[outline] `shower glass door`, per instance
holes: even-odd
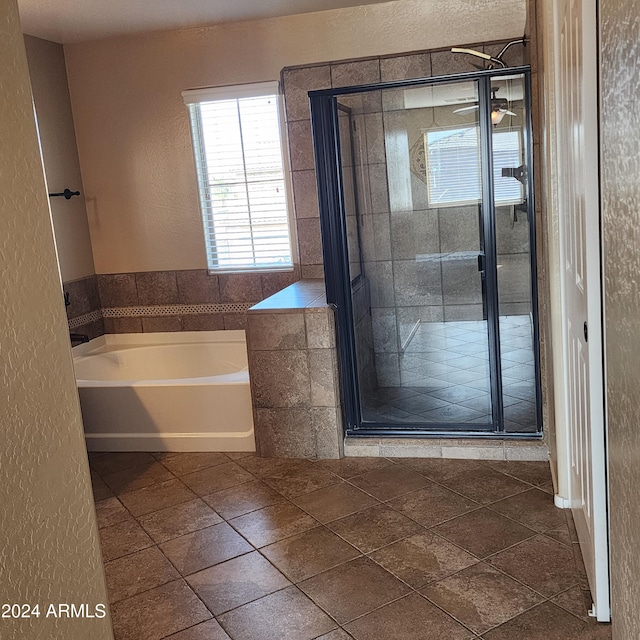
[[[350,432],[504,433],[504,412],[514,405],[519,416],[534,406],[534,421],[507,421],[513,433],[537,432],[536,373],[532,333],[535,292],[531,289],[531,235],[528,190],[519,173],[526,164],[526,125],[523,74],[505,80],[478,74],[479,78],[370,87],[311,93],[328,299],[337,306],[344,410]],[[501,354],[500,331],[504,331],[509,340]],[[494,116],[496,104],[506,111]],[[501,223],[496,237],[496,215]],[[503,397],[503,386],[512,393]],[[514,222],[505,228],[502,220]]]

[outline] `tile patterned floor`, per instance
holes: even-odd
[[[366,421],[402,423],[447,423],[456,422],[471,425],[490,422],[489,356],[486,322],[482,321],[427,322],[421,324],[400,359],[400,387],[379,387],[375,393],[363,399],[363,414]],[[501,351],[505,421],[506,432],[534,432],[536,428],[535,381],[530,317],[526,316],[504,316],[500,318]]]
[[[588,592],[572,521],[554,506],[548,464],[535,462],[486,462],[434,459],[351,458],[329,461],[262,459],[249,454],[193,453],[179,454],[91,453],[90,460],[112,617],[116,640],[428,640],[610,640],[610,628],[587,618]]]

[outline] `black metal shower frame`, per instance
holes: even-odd
[[[309,92],[320,218],[327,301],[336,311],[336,316],[342,409],[346,436],[426,437],[523,439],[540,438],[542,434],[541,376],[540,370],[535,208],[533,174],[533,155],[531,109],[531,69],[528,65],[502,69],[312,91]],[[465,81],[478,81],[479,104],[490,104],[492,78],[519,75],[524,76],[526,125],[523,130],[523,141],[527,172],[527,198],[529,226],[530,267],[533,325],[537,428],[536,433],[509,433],[504,431],[497,275],[497,255],[495,225],[495,202],[493,190],[491,116],[490,109],[481,109],[479,120],[482,161],[482,198],[483,226],[486,231],[484,247],[492,406],[492,422],[470,431],[468,424],[451,423],[429,426],[424,423],[396,425],[368,422],[364,427],[362,421],[356,359],[351,286],[341,166],[341,155],[338,125],[338,97],[352,94]]]

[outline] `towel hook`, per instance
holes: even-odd
[[[72,198],[71,197],[80,195],[80,191],[72,191],[67,188],[65,188],[63,192],[57,193],[48,193],[49,197],[63,197],[68,200]]]

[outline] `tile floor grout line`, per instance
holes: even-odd
[[[211,613],[214,618],[221,624],[218,618],[224,615],[228,614],[241,608],[245,606],[253,603],[265,598],[281,592],[292,587],[296,587],[295,583],[291,583],[284,587],[280,588],[247,601],[228,610],[226,610],[218,614],[216,614],[208,607],[204,601],[200,598],[205,606]],[[195,589],[191,590],[199,597]]]
[[[144,489],[149,489],[150,487],[157,486],[170,482],[177,481],[185,487],[195,497],[200,497],[185,483],[178,477],[174,477],[173,479],[161,481],[148,486],[135,489],[129,491],[123,492],[119,495],[115,496],[122,502],[121,497],[122,496],[138,491],[142,491]],[[195,499],[192,497],[187,500],[175,504],[178,504]],[[153,511],[149,512],[150,513],[160,510],[167,507],[162,507],[161,509],[157,509]],[[149,515],[146,513],[142,514],[139,516]],[[173,504],[168,506],[174,506]],[[133,517],[139,517],[138,515]]]
[[[291,583],[285,587],[281,588],[248,601],[238,606],[223,612],[217,615],[212,611],[206,603],[199,595],[195,589],[190,585],[187,578],[188,578],[202,571],[206,570],[224,563],[250,554],[256,552],[260,553],[256,548],[228,559],[200,569],[190,574],[183,575],[178,569],[164,553],[160,548],[159,550],[165,558],[178,573],[178,577],[161,584],[141,591],[122,599],[110,604],[120,603],[124,601],[150,591],[164,585],[174,582],[183,581],[186,585],[197,597],[216,620],[218,616],[231,612],[245,605],[277,592],[282,591],[292,586],[297,586],[294,582],[290,581],[278,568],[273,565],[276,570]]]
[[[158,640],[162,640],[166,638],[186,630],[186,629],[191,628],[215,618],[215,617],[198,595],[190,586],[181,574],[178,578],[174,579],[136,593],[132,595],[112,603],[109,600],[109,608],[114,604],[121,605],[127,601],[164,586],[178,582],[183,582],[187,588],[191,591],[196,598],[202,602],[208,612],[210,613],[212,617],[180,630],[171,632],[170,634],[161,636]]]
[[[546,535],[549,531],[553,531],[556,529],[549,529],[542,531],[537,530],[531,525],[518,520],[506,514],[504,514],[491,508],[491,505],[485,507],[494,513],[495,513],[507,519],[533,531],[535,531],[536,535],[543,535],[554,541],[559,544],[565,544],[557,540]]]
[[[198,532],[225,522],[224,518],[205,502],[197,496],[196,499],[182,503],[178,503],[150,513],[142,515],[138,518],[134,517],[143,530],[151,537],[155,544],[160,545],[177,539],[185,535]],[[219,522],[194,529],[167,539],[157,542],[139,518],[145,518],[151,515],[157,514],[164,510],[185,505],[190,502],[194,502],[199,499],[206,507],[212,511],[212,513],[221,518],[221,522]]]
[[[149,545],[150,546],[140,548],[134,551],[123,554],[123,555],[112,558],[106,561],[105,562],[103,558],[103,565],[106,565],[118,560],[131,556],[142,551],[145,551],[149,549],[155,547],[159,546],[152,540],[153,544]]]
[[[566,589],[560,591],[550,596],[548,596],[539,591],[530,585],[527,584],[517,577],[512,575],[502,568],[492,564],[483,560],[487,565],[511,579],[538,595],[545,601],[550,600],[558,596],[559,594],[576,586],[577,582]],[[531,538],[527,539],[531,541]]]
[[[497,500],[491,502],[485,503],[479,503],[481,507],[486,508],[500,501],[528,491],[531,487],[527,487],[523,489],[515,492]],[[434,480],[433,482],[444,488],[465,498],[476,502],[478,501],[466,495],[457,491],[442,483]]]
[[[239,530],[232,524],[233,520],[240,518],[251,513],[256,513],[264,509],[282,504],[283,503],[277,503],[275,504],[266,506],[248,513],[237,516],[229,520],[224,520],[240,536],[257,551],[258,551],[262,548],[278,543],[315,528],[325,525],[306,512],[303,512],[317,522],[316,526],[310,528],[304,531],[295,533],[273,541],[258,547],[253,543]],[[283,501],[287,502],[297,509],[303,510],[288,499],[283,496]]]
[[[318,527],[313,528],[275,542],[255,550],[271,564],[288,580],[294,585],[298,585],[300,583],[323,573],[334,569],[366,555],[353,545],[341,538],[345,542],[360,554],[353,558],[347,559],[311,575],[296,581],[290,578],[261,551],[264,549],[299,535],[303,535],[313,530],[321,528],[338,537],[338,535],[323,524]]]
[[[498,470],[485,463],[492,462],[501,462],[505,460],[495,460],[491,461],[464,459],[460,458],[424,458],[427,460],[446,460],[463,461],[467,460],[470,462],[479,463],[483,466],[487,466],[496,472],[519,481],[524,484],[529,485],[528,488],[522,490],[499,499],[487,504],[492,504],[508,498],[523,492],[532,488],[540,488],[521,479]],[[437,480],[410,466],[405,463],[404,466],[424,477],[428,480],[460,495],[477,503],[477,501],[445,485],[442,480]],[[448,480],[464,473],[468,473],[468,471],[463,471],[453,475]],[[403,458],[399,458],[396,460],[403,460]],[[398,462],[397,464],[402,464],[402,462]]]
[[[484,460],[478,462],[498,472],[515,479],[528,484],[535,488],[539,488],[550,480],[545,480],[543,483],[537,484],[534,483],[519,477],[513,474],[503,470],[494,468],[491,463],[502,462],[516,464],[524,462],[541,462],[547,465],[550,465],[550,461],[530,461],[526,460],[522,461],[500,460]]]
[[[140,452],[136,451],[134,452],[99,452],[102,454],[98,459],[103,459],[111,454],[124,453],[148,453],[151,458],[151,461],[141,462],[137,462],[118,469],[101,472],[92,465],[92,461],[89,461],[89,465],[92,470],[102,477],[113,473],[117,473],[129,470],[146,465],[157,463],[162,464],[153,454],[153,452]]]
[[[474,512],[480,510],[484,508],[488,508],[488,505],[484,505],[477,502],[478,506],[474,508],[437,523],[433,525],[428,526],[423,524],[411,516],[404,513],[389,503],[393,500],[406,496],[412,493],[416,493],[427,487],[422,487],[417,489],[409,491],[393,498],[388,499],[386,502],[380,502],[380,504],[411,520],[428,531],[436,527],[446,523]],[[467,500],[471,500],[472,502],[476,502],[476,501],[445,486],[433,481],[425,476],[422,476],[434,484],[442,487],[459,495]],[[410,534],[392,542],[386,544],[372,551],[366,553],[372,553],[386,547],[401,541],[407,538],[418,534]],[[328,522],[327,524],[334,522],[343,518],[349,517],[351,515],[355,515],[355,513],[360,513],[365,510],[369,508],[373,508],[380,505],[374,505],[370,507],[367,507],[359,511],[344,516]],[[442,538],[448,542],[469,553],[469,551],[460,546],[434,531],[433,533],[437,535]],[[495,513],[510,520],[532,531],[534,530],[526,526],[519,522],[492,510]],[[370,494],[363,489],[357,485],[351,485],[363,491],[372,497],[378,500],[374,495]],[[513,497],[513,495],[520,495],[517,493],[502,499]],[[535,536],[530,536],[524,540],[530,539]],[[493,502],[488,504],[495,504],[495,502],[499,502],[500,500]],[[538,535],[538,532],[534,532],[534,535]],[[524,490],[519,493],[524,493],[526,489]],[[479,560],[482,561],[482,558]]]
[[[94,506],[101,502],[112,499],[116,499],[118,502],[129,515],[133,519],[137,521],[137,519],[121,501],[118,496],[114,495],[99,501],[94,501]],[[98,531],[100,531],[103,529],[108,528],[117,524],[121,524],[119,522],[100,528],[99,526]]]
[[[101,476],[102,481],[105,483],[114,494],[115,498],[125,493],[128,493],[142,489],[158,484],[156,481],[151,482],[150,484],[141,486],[134,489],[128,489],[125,491],[121,491],[119,492],[113,489],[112,487],[105,478],[105,476]],[[160,482],[165,482],[170,481],[174,479],[179,479],[174,474],[167,469],[163,467],[172,477]],[[131,471],[135,469],[135,467],[130,469],[124,470],[125,471]],[[120,473],[119,471],[114,473]],[[110,473],[106,476],[111,475]]]
[[[109,601],[109,605],[119,604],[125,602],[130,599],[136,597],[153,590],[167,585],[176,582],[182,581],[186,582],[185,578],[178,571],[178,577],[172,579],[167,581],[142,590],[126,597],[115,601]]]
[[[167,635],[164,635],[160,638],[157,640],[164,640],[171,637],[173,635],[177,635],[175,634],[186,632],[192,629],[213,619],[217,621],[214,616],[213,618],[200,622],[198,622],[176,632],[173,632]]]
[[[148,514],[143,514],[139,516],[134,516],[122,502],[119,495],[113,496],[116,500],[130,516],[135,523],[143,529],[147,533],[139,519],[151,514],[183,504],[187,502],[199,500],[205,504],[210,508],[212,512],[222,519],[222,522],[189,532],[168,540],[161,543],[156,543],[153,539],[153,544],[149,546],[117,558],[113,558],[110,562],[139,552],[149,550],[156,546],[172,567],[173,565],[180,577],[162,584],[166,584],[182,580],[187,586],[191,592],[195,594],[198,600],[202,601],[207,610],[213,615],[213,618],[217,620],[217,618],[206,604],[190,586],[186,579],[193,574],[182,575],[160,548],[160,545],[180,537],[199,531],[216,526],[225,522],[244,539],[247,540],[251,550],[228,560],[231,560],[246,555],[255,551],[270,564],[269,565],[274,567],[277,572],[285,577],[291,584],[287,586],[260,597],[249,601],[224,613],[227,613],[247,604],[249,604],[274,593],[277,593],[292,586],[296,587],[298,591],[302,593],[313,602],[321,611],[325,610],[319,605],[298,586],[302,582],[310,578],[315,577],[324,573],[332,570],[344,564],[360,558],[366,558],[391,576],[400,583],[406,586],[409,590],[407,593],[379,606],[349,622],[352,622],[392,603],[407,597],[413,593],[417,593],[421,597],[440,609],[449,617],[461,624],[466,629],[468,629],[464,623],[460,623],[456,618],[447,611],[434,603],[426,596],[419,591],[419,589],[424,589],[429,586],[437,583],[465,570],[466,568],[429,582],[417,588],[412,586],[377,562],[371,555],[380,550],[397,543],[410,537],[424,532],[428,532],[440,539],[462,550],[466,553],[470,552],[433,530],[436,527],[440,525],[472,512],[477,511],[486,507],[490,511],[508,519],[532,531],[532,535],[527,538],[494,553],[484,558],[480,558],[474,554],[469,554],[477,560],[470,566],[474,566],[480,562],[486,563],[489,566],[535,593],[542,598],[541,602],[524,611],[528,611],[544,603],[549,602],[570,614],[574,618],[578,620],[583,621],[577,614],[553,602],[553,598],[557,598],[561,594],[575,588],[580,589],[579,577],[576,570],[576,578],[577,582],[571,586],[555,594],[548,597],[538,592],[505,571],[490,564],[488,560],[493,557],[502,552],[517,546],[540,535],[548,540],[552,540],[566,548],[566,544],[546,534],[555,529],[540,531],[534,530],[527,525],[511,517],[501,514],[490,507],[490,505],[494,505],[498,502],[526,492],[535,488],[542,490],[540,485],[535,485],[510,474],[505,473],[500,470],[495,469],[493,470],[507,477],[511,477],[528,486],[524,489],[508,496],[503,497],[490,503],[486,504],[476,503],[479,505],[469,511],[462,513],[444,521],[428,526],[424,525],[413,518],[403,513],[388,503],[394,500],[406,496],[419,491],[431,485],[440,486],[454,493],[459,493],[442,484],[437,481],[425,476],[415,469],[412,468],[404,462],[404,459],[390,460],[385,458],[389,464],[397,464],[404,468],[414,472],[423,477],[430,483],[420,488],[411,490],[383,501],[374,495],[369,493],[364,489],[354,484],[351,480],[376,470],[375,469],[356,474],[348,478],[344,478],[333,472],[328,469],[323,469],[336,478],[336,483],[323,487],[315,488],[290,498],[281,493],[278,489],[267,484],[262,477],[255,476],[251,471],[247,470],[252,479],[268,486],[283,499],[278,504],[287,503],[304,513],[317,523],[316,525],[305,531],[296,533],[277,540],[259,548],[254,545],[246,538],[231,524],[231,520],[255,512],[273,505],[267,505],[237,516],[228,520],[212,508],[203,498],[214,494],[218,492],[201,495],[195,494],[187,500],[153,511]],[[376,502],[374,506],[378,506],[382,505],[410,520],[420,527],[419,532],[403,536],[397,540],[383,545],[367,552],[363,552],[336,532],[330,529],[328,525],[339,520],[350,516],[372,507],[366,507],[326,522],[321,521],[303,508],[295,504],[293,500],[299,497],[327,488],[338,486],[343,483],[351,486],[367,495],[371,496]],[[349,559],[327,568],[320,572],[296,582],[290,579],[275,565],[265,556],[262,550],[268,546],[278,543],[320,527],[341,539],[359,554],[355,558]],[[222,491],[240,486],[252,480],[248,480],[217,491]],[[153,589],[163,585],[158,585],[135,594],[129,597],[135,597]],[[338,622],[335,618],[326,612],[333,621],[334,619],[338,629],[344,629],[343,625]],[[475,638],[480,638],[483,636],[476,632],[469,630]],[[483,630],[482,634],[487,633],[505,623],[501,623],[484,632]],[[198,571],[207,569],[223,563],[216,563]],[[463,494],[459,494],[467,500],[476,501]],[[570,530],[569,535],[571,549],[573,552],[573,543],[571,539]],[[161,484],[169,481],[165,480],[160,482],[155,483],[147,486],[154,486],[154,484]],[[127,600],[127,598],[117,601],[118,604]],[[207,469],[212,469],[219,465],[213,465]],[[115,523],[114,525],[110,525],[104,529],[114,526],[120,523]],[[484,461],[477,461],[485,465]],[[565,527],[566,525],[567,518],[565,518]],[[174,478],[180,480],[180,477]],[[205,469],[201,469],[200,471],[204,471]],[[514,618],[510,618],[507,622]],[[182,630],[173,633],[184,631]],[[99,477],[99,474],[95,474]],[[525,612],[521,612],[520,615]]]
[[[568,592],[576,587],[576,584],[566,589],[551,597],[548,601],[567,612],[571,614],[575,617],[584,622],[584,618],[581,618],[578,614],[557,602],[553,602],[553,599],[559,597],[559,596]],[[589,609],[585,609],[585,614],[587,618],[592,619],[588,613]],[[577,585],[580,591],[587,591],[586,589],[582,589],[579,585]]]
[[[431,600],[425,595],[417,591],[418,594],[428,602],[440,610],[456,622],[462,626],[468,631],[476,636],[480,635],[471,629],[468,625],[457,618],[441,606]]]
[[[218,467],[223,466],[221,465],[227,464],[234,461],[226,460],[228,461],[217,464],[212,465],[194,470],[189,471],[184,473],[178,474],[173,471],[162,462],[163,461],[157,460],[158,464],[162,465],[165,469],[178,479],[182,477],[193,473],[197,473]]]
[[[423,490],[427,488],[427,486],[412,490],[389,499],[386,501],[381,501],[373,495],[368,493],[356,485],[352,485],[356,488],[362,490],[369,495],[379,501],[379,504],[385,506],[399,514],[411,520],[422,527],[428,530],[434,527],[445,523],[467,514],[484,508],[484,505],[478,503],[474,500],[469,498],[450,489],[448,490],[466,499],[476,503],[478,506],[432,525],[426,525],[420,522],[411,516],[401,511],[389,503],[394,500],[398,499]],[[423,476],[434,485],[443,486]],[[372,508],[380,505],[374,505],[366,508]],[[355,513],[358,513],[367,509],[365,508]],[[442,487],[446,489],[448,487]]]
[[[515,615],[489,628],[484,631],[480,632],[476,632],[470,629],[475,634],[480,637],[502,626],[537,607],[548,601],[544,599],[521,611]],[[451,614],[450,615],[459,622],[461,622]],[[427,598],[432,604],[436,604],[428,598]]]

